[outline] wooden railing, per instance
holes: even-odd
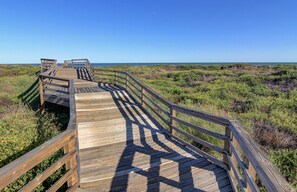
[[[72,68],[73,66],[73,64],[72,60],[64,60],[63,66],[61,67],[68,68]]]
[[[112,70],[98,69],[95,68],[94,79],[98,81],[117,84],[127,89],[136,100],[142,105],[144,109],[148,111],[159,124],[168,129],[171,136],[190,148],[194,150],[217,165],[227,170],[233,185],[234,190],[240,189],[240,191],[259,191],[259,187],[264,188],[268,191],[276,192],[277,191],[293,191],[293,189],[277,169],[270,161],[260,147],[251,137],[246,130],[242,127],[238,121],[218,116],[181,106],[168,101],[150,88],[145,85],[132,75],[126,72]],[[208,141],[202,137],[198,137],[192,134],[195,131],[208,137],[214,138],[223,145],[219,146]],[[215,131],[200,125],[210,125],[221,131]],[[211,155],[210,151],[221,154],[223,158]],[[193,143],[193,145],[186,141],[185,138]],[[202,146],[200,149],[196,145]]]
[[[49,59],[41,58],[41,73],[42,73],[53,67],[57,67],[57,60],[55,59]]]
[[[63,67],[74,68],[78,69],[81,68],[81,69],[85,68],[88,72],[92,80],[93,80],[94,74],[94,70],[93,66],[89,61],[88,59],[73,59],[71,60],[64,60],[64,62]]]
[[[67,81],[68,85],[67,89],[69,93],[69,103],[70,117],[68,125],[67,130],[36,148],[17,159],[0,169],[0,190],[4,188],[24,174],[49,157],[58,151],[63,149],[64,155],[42,173],[37,175],[36,177],[23,187],[20,191],[32,191],[39,185],[56,171],[60,168],[65,165],[66,170],[65,174],[48,189],[48,191],[57,191],[63,184],[67,182],[68,191],[74,191],[79,185],[78,155],[77,144],[77,137],[76,130],[77,126],[76,119],[76,113],[74,95],[74,84],[73,80],[69,79],[64,79],[56,77],[51,75],[56,68],[53,66],[46,71],[46,72],[39,75],[40,81],[40,99],[44,104],[43,97],[43,86],[45,81],[48,84],[56,84],[51,80],[58,80]]]

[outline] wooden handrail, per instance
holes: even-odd
[[[292,187],[288,183],[268,158],[265,153],[261,150],[260,146],[252,139],[248,133],[237,120],[230,120],[229,129],[231,130],[234,139],[230,140],[232,146],[235,139],[237,143],[238,143],[245,156],[248,160],[251,165],[254,169],[257,175],[261,181],[268,191],[294,191]],[[241,159],[240,165],[244,167],[243,171],[247,173],[244,174],[250,174],[248,168],[249,165],[243,165],[245,164]],[[234,146],[234,152],[237,153],[236,156],[239,156],[237,149]],[[255,186],[251,186],[251,188],[255,188]]]
[[[72,129],[68,129],[57,136],[48,141],[36,148],[17,159],[0,169],[0,190],[7,186],[18,178],[25,173],[59,150],[67,145],[71,144],[75,138],[76,131]],[[46,172],[53,172],[62,166],[64,164],[59,164],[59,166],[50,167],[44,171]],[[69,156],[65,162],[65,163],[69,162],[75,151],[70,151],[64,154]],[[41,181],[39,181],[33,186],[37,187]],[[73,177],[76,173],[72,172],[71,174]],[[36,183],[36,179],[32,182]],[[28,185],[31,186],[30,182]]]
[[[258,176],[262,185],[269,191],[294,191],[292,187],[285,179],[267,157],[260,147],[237,121],[185,107],[172,103],[150,88],[145,85],[132,75],[130,73],[116,70],[100,69],[96,68],[94,69],[95,75],[100,71],[100,75],[105,75],[110,80],[114,81],[113,77],[115,77],[116,84],[121,83],[121,86],[126,87],[139,100],[143,107],[148,109],[156,114],[155,120],[160,124],[165,123],[170,127],[170,135],[179,140],[184,144],[197,151],[203,156],[214,162],[216,164],[228,170],[228,174],[235,189],[238,187],[243,191],[259,191],[256,180]],[[191,117],[200,119],[223,126],[225,130],[225,135],[220,134],[181,119],[176,116],[177,112]],[[175,123],[178,123],[208,135],[224,141],[224,148],[217,147],[201,139],[196,137],[177,127]],[[196,142],[216,151],[223,154],[224,158],[223,162],[188,143],[182,140],[176,135],[176,131],[180,134],[185,136]],[[163,108],[154,101],[154,100],[158,101],[168,108],[168,109]],[[118,81],[119,77],[127,80],[124,82]],[[165,119],[164,116],[170,118],[170,122]],[[236,168],[238,167],[242,170],[240,171]],[[242,161],[247,158],[246,162]],[[244,155],[245,158],[240,157]]]
[[[53,67],[57,67],[57,60],[55,59],[51,59],[41,58],[41,73],[45,72],[46,71],[50,68]]]

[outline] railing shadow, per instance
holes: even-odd
[[[37,78],[31,86],[26,90],[18,96],[18,100],[19,98],[22,102],[23,103],[31,109],[36,112],[37,115],[39,115],[40,103],[39,83],[39,79]],[[58,122],[63,126],[61,127],[64,131],[66,128],[67,124],[69,120],[69,116],[67,115],[69,112],[69,108],[58,104],[51,103],[47,103],[46,108],[47,111],[51,113],[54,113],[58,120]],[[57,95],[52,95],[55,97],[57,97]]]
[[[18,100],[19,99],[30,108],[35,111],[37,111],[39,109],[40,105],[39,85],[38,81],[39,83],[38,77],[33,84],[25,91],[18,96]]]
[[[109,86],[105,88],[104,84],[98,84],[99,87],[110,92],[119,110],[126,121],[126,145],[119,159],[115,173],[128,169],[133,170],[135,174],[138,174],[147,178],[146,191],[160,191],[160,184],[162,183],[181,190],[182,191],[204,191],[198,188],[195,188],[195,175],[192,174],[192,168],[200,168],[211,172],[214,168],[211,162],[189,149],[174,140],[166,134],[163,134],[165,129],[161,128],[156,128],[158,124],[146,110],[142,108],[136,100],[130,94],[126,95],[127,91],[122,88],[119,91],[119,86],[108,84]],[[115,175],[112,180],[110,191],[127,191],[129,180],[129,174],[124,174],[122,175]],[[178,164],[178,173],[175,174],[174,179],[170,177],[161,176],[161,161],[164,159]],[[133,160],[136,153],[144,154],[150,156],[149,168],[145,169],[133,165]],[[134,138],[133,130],[133,126],[138,125],[139,138]],[[177,146],[182,153],[178,152],[170,146],[172,144]],[[128,105],[131,98],[136,105]],[[221,186],[226,185],[226,182],[222,183],[218,180],[218,185]],[[165,137],[163,139],[159,138],[157,134],[161,134]],[[141,146],[134,142],[138,139],[140,140]],[[184,155],[184,153],[191,153],[190,157]],[[163,150],[155,150],[156,146]],[[222,170],[227,178],[227,173]],[[148,118],[146,118],[141,114],[145,114]],[[154,128],[152,125],[149,121],[153,122]],[[114,91],[115,88],[118,91]]]
[[[88,70],[85,68],[78,67],[77,69],[76,67],[77,77],[79,79],[88,81],[92,81],[92,78]]]

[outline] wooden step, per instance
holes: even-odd
[[[144,121],[148,118],[143,110],[138,106],[127,106],[127,107],[107,109],[103,111],[102,110],[96,111],[77,111],[77,119],[78,123],[86,122],[101,121],[116,119],[123,118],[127,120],[133,121],[137,121],[141,120]]]
[[[171,143],[163,144],[167,141],[163,140],[162,144],[156,143],[146,146],[129,146],[124,148],[120,148],[117,146],[113,146],[117,152],[112,154],[101,153],[100,149],[107,147],[98,147],[90,151],[97,151],[91,155],[86,155],[86,153],[80,152],[81,156],[85,156],[84,161],[81,165],[82,168],[86,168],[85,171],[89,168],[103,166],[101,165],[108,161],[108,166],[112,167],[114,166],[118,166],[121,159],[127,160],[120,165],[124,166],[129,164],[129,158],[133,158],[134,165],[139,161],[137,160],[144,161],[149,161],[149,160],[153,161],[151,157],[157,158],[162,157],[169,155],[179,155],[186,154],[195,156],[196,154],[184,149],[180,146],[176,146],[175,144]],[[109,167],[103,167],[104,170]],[[101,160],[99,161],[93,159],[95,159]],[[169,157],[166,159],[170,159]],[[108,145],[108,147],[111,149]]]
[[[130,97],[130,96],[126,91],[122,90],[123,91],[111,91],[113,92],[108,91],[97,93],[92,93],[76,94],[75,96],[76,100],[78,103],[82,101],[83,100],[95,100],[107,98],[119,98]]]

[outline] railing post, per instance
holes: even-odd
[[[245,161],[246,167],[247,165],[249,175],[250,175],[252,180],[256,182],[256,172],[252,165],[251,164],[247,158]],[[245,179],[245,183],[247,187],[247,192],[253,192],[252,188],[250,186],[247,181],[247,179]]]
[[[143,87],[141,87],[141,106],[144,107],[144,99],[145,89],[144,91]]]
[[[176,132],[173,128],[173,126],[176,126],[176,121],[172,118],[175,117],[176,117],[176,110],[172,109],[171,105],[170,107],[170,116],[171,114],[170,119],[170,133],[174,135],[176,135]]]
[[[228,140],[225,140],[224,143],[224,148],[228,153],[229,154],[224,154],[223,157],[223,161],[227,166],[229,170],[230,175],[233,181],[236,181],[236,178],[234,173],[232,169],[231,170],[231,165],[229,165],[233,162],[229,162],[229,160],[228,156],[232,157],[230,159],[234,161],[234,157],[235,158],[233,154],[232,153],[231,149],[230,142],[233,142],[233,136],[231,131],[229,127],[227,125],[225,128],[225,136],[229,137],[228,138]]]
[[[75,150],[75,138],[72,138],[64,147],[64,154],[66,154],[74,150]],[[67,180],[67,184],[68,188],[70,188],[75,185],[78,181],[78,173],[76,172],[74,173],[73,173],[71,177]],[[65,164],[66,168],[66,171],[75,168],[77,166],[76,157],[77,156],[74,156],[69,159],[69,161]]]
[[[44,95],[42,94],[44,94],[43,90],[42,77],[39,76],[39,88],[40,102],[40,112],[43,113],[44,113],[44,109],[45,107],[44,104],[45,106],[44,101]]]
[[[118,81],[117,74],[115,71],[115,84],[118,85]]]
[[[227,165],[229,170],[230,170],[230,166],[229,161],[227,156],[230,155],[231,157],[230,141],[231,143],[231,132],[229,128],[229,127],[226,126],[225,129],[225,136],[229,137],[228,138],[228,140],[225,140],[224,143],[224,149],[230,154],[224,154],[223,157],[223,162]]]
[[[128,80],[129,78],[127,74],[126,75],[126,85],[125,83],[126,87],[126,91],[128,88]]]

